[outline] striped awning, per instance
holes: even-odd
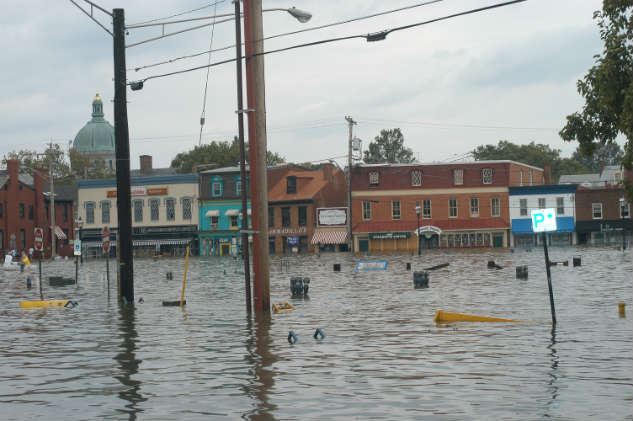
[[[311,243],[314,244],[343,244],[347,243],[347,231],[338,230],[340,231],[315,231],[313,235]]]
[[[55,232],[56,236],[58,239],[63,240],[67,239],[67,237],[63,230],[58,226],[55,226]]]

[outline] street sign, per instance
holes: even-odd
[[[531,211],[532,220],[532,224],[533,232],[540,232],[557,231],[556,214],[556,209],[550,208],[546,209],[540,209]]]
[[[76,239],[74,242],[74,255],[76,256],[80,256],[81,254],[81,240]]]
[[[43,239],[44,235],[43,230],[42,228],[37,227],[35,228],[34,229],[34,249],[38,251],[43,251]]]
[[[109,227],[105,226],[102,231],[102,245],[104,252],[108,252],[110,248],[110,234]]]

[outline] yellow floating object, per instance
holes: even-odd
[[[272,306],[273,310],[275,313],[287,312],[292,311],[296,309],[296,307],[291,304],[287,302],[282,303],[273,304]]]
[[[435,315],[434,320],[437,323],[464,322],[521,322],[518,320],[492,317],[471,315],[469,314],[455,313],[438,310]]]
[[[62,306],[60,307],[66,306],[69,300],[45,300],[41,301],[20,301],[20,308],[26,308],[47,307],[57,307]]]
[[[624,302],[620,302],[619,304],[618,302],[618,307],[619,315],[622,317],[624,317],[626,313],[625,308],[625,304]]]

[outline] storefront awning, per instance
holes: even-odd
[[[347,243],[347,231],[315,231],[313,235],[311,243],[314,244],[343,244]]]
[[[239,214],[239,210],[237,209],[229,209],[223,214],[226,216],[238,216]]]
[[[513,234],[517,235],[526,234],[534,234],[532,227],[532,220],[527,218],[516,218],[512,220],[512,230]],[[556,217],[557,229],[558,230],[549,232],[550,233],[563,233],[574,232],[575,226],[573,217]]]
[[[210,217],[215,216],[219,217],[219,210],[208,210],[205,214],[206,217]]]
[[[154,239],[150,240],[133,240],[133,247],[146,246],[169,245],[184,245],[190,243],[192,239]],[[102,247],[102,241],[86,241],[81,245],[85,248],[98,248]],[[116,246],[116,241],[111,241],[111,246]]]
[[[61,240],[63,240],[67,239],[67,236],[59,226],[55,226],[55,233],[57,238]]]

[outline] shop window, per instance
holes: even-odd
[[[479,199],[477,198],[471,198],[470,201],[470,213],[471,217],[478,217],[479,215]]]
[[[291,221],[290,208],[288,207],[283,207],[281,208],[282,214],[282,225],[283,227],[287,227],[291,225]]]
[[[143,222],[143,209],[144,201],[141,199],[135,199],[133,202],[133,208],[134,222]]]
[[[556,198],[557,208],[557,215],[564,215],[565,211],[564,210],[564,197],[558,197]]]
[[[595,219],[602,219],[602,203],[592,203],[592,218]]]
[[[166,213],[166,217],[167,221],[174,221],[175,219],[175,206],[176,200],[173,198],[166,198],[165,201]]]
[[[95,202],[86,202],[85,204],[86,216],[86,224],[94,224],[95,222],[95,209],[96,205]]]
[[[276,237],[273,236],[269,237],[269,254],[274,254],[276,253],[275,244],[275,238]]]
[[[307,224],[307,209],[305,206],[302,206],[298,207],[298,225],[301,226],[306,226]]]
[[[272,207],[269,207],[268,210],[268,227],[270,227],[270,228],[274,227],[275,214],[274,210],[276,209]]]
[[[101,209],[101,220],[103,224],[111,223],[110,222],[110,214],[111,202],[109,201],[103,201],[100,203]]]
[[[371,202],[369,201],[363,201],[363,207],[362,212],[363,220],[371,220],[372,215]]]
[[[182,216],[183,220],[191,220],[192,218],[192,198],[188,197],[185,197],[181,199],[182,209]]]
[[[411,174],[411,185],[414,186],[421,186],[422,180],[422,175],[421,171],[412,171]]]
[[[393,200],[392,203],[392,219],[395,220],[400,220],[401,217],[400,200]]]
[[[456,218],[458,215],[457,200],[456,198],[451,198],[448,200],[449,204],[449,217],[454,218]]]
[[[462,185],[463,183],[463,169],[454,169],[453,172],[453,180],[455,185]]]
[[[379,173],[375,171],[369,172],[369,176],[368,174],[369,180],[369,185],[371,186],[375,186],[379,185]]]
[[[499,217],[500,215],[500,199],[495,197],[491,199],[491,217]]]
[[[538,207],[539,209],[543,209],[546,208],[546,198],[538,198]]]
[[[153,221],[158,221],[159,219],[160,199],[153,198],[155,199],[149,199],[150,215],[150,220]]]
[[[432,218],[431,205],[431,200],[429,199],[425,199],[422,201],[423,205],[423,219],[430,219]]]
[[[519,200],[520,206],[520,216],[527,216],[527,199],[521,199]]]
[[[483,184],[492,184],[493,180],[493,172],[492,168],[484,168],[482,171],[482,180]]]

